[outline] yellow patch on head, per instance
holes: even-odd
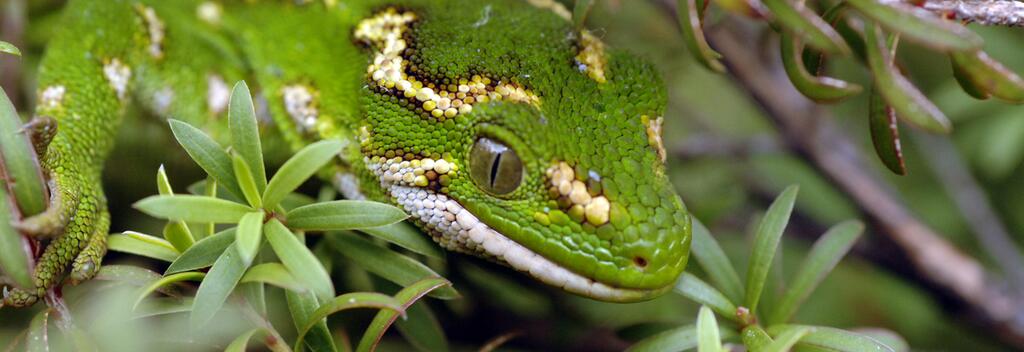
[[[580,35],[581,37],[579,42],[580,48],[577,54],[576,59],[582,71],[586,72],[589,77],[599,83],[606,83],[605,69],[607,61],[605,55],[605,44],[598,38],[588,31],[582,30]]]
[[[655,149],[662,163],[666,162],[667,154],[663,143],[662,134],[662,127],[664,120],[662,116],[652,120],[647,116],[645,115],[640,118],[646,129],[649,144]]]
[[[585,222],[595,226],[600,226],[609,222],[611,204],[600,189],[600,177],[592,172],[584,177],[579,177],[574,169],[567,162],[559,162],[545,170],[549,181],[549,195],[558,200],[559,207],[569,215],[570,219],[579,222]]]

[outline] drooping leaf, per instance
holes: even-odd
[[[884,101],[884,99],[877,93],[877,89],[872,89],[869,106],[869,125],[872,142],[876,153],[887,168],[894,173],[901,175],[906,175],[906,168],[902,152],[902,148],[896,114],[894,109]]]
[[[378,293],[356,292],[341,295],[330,300],[321,305],[312,315],[302,329],[299,330],[296,346],[301,345],[306,333],[312,328],[314,324],[332,314],[345,310],[359,308],[374,308],[384,310],[390,310],[398,314],[404,314],[404,308],[401,301],[393,297]]]
[[[29,289],[35,286],[31,273],[29,256],[31,252],[29,242],[16,229],[11,226],[12,220],[12,211],[9,207],[10,203],[4,182],[0,181],[0,275],[5,275],[13,280],[20,288]]]
[[[200,269],[213,265],[214,263],[230,245],[234,243],[236,228],[231,228],[198,241],[191,247],[180,255],[167,269],[165,273],[170,274]]]
[[[333,232],[326,235],[329,244],[337,251],[351,260],[360,267],[385,279],[402,286],[406,286],[428,277],[440,277],[440,275],[421,263],[405,256],[378,246],[361,236],[353,233]],[[458,293],[450,287],[445,287],[431,293],[433,297],[444,299],[453,299],[458,297]]]
[[[918,43],[943,51],[965,51],[979,49],[983,43],[982,38],[965,27],[955,22],[942,19],[930,12],[921,8],[915,7],[909,3],[904,3],[892,1],[882,2],[875,0],[848,0],[849,5],[865,15],[883,25],[887,30],[901,35]],[[869,23],[865,23],[865,29],[875,26]],[[867,45],[872,46],[870,38]]]
[[[201,329],[216,315],[238,283],[246,268],[233,245],[225,250],[213,265],[207,275],[199,286],[190,316],[189,325],[194,330]]]
[[[262,331],[262,328],[254,328],[240,335],[233,340],[223,352],[246,352],[248,343],[255,333]]]
[[[798,36],[812,46],[827,53],[839,55],[849,55],[851,50],[840,35],[826,22],[812,10],[806,7],[803,1],[795,2],[788,0],[763,0],[763,4],[773,13],[775,22],[782,26],[784,30],[794,36]]]
[[[264,212],[252,212],[243,216],[238,224],[235,243],[242,261],[247,267],[250,265],[258,252],[262,241]]]
[[[149,285],[140,290],[135,301],[132,306],[132,311],[138,308],[145,298],[160,288],[175,283],[185,281],[201,281],[207,274],[200,272],[181,272],[183,273],[172,274],[155,281]]]
[[[200,223],[237,223],[246,214],[254,210],[244,205],[216,198],[205,196],[182,195],[168,196],[159,195],[145,198],[134,204],[135,208],[147,214],[158,218]]]
[[[713,50],[708,44],[704,36],[701,13],[702,9],[697,7],[697,0],[677,0],[677,15],[684,41],[689,53],[700,63],[713,72],[721,73],[725,71],[724,65],[718,59],[722,56]]]
[[[773,262],[780,240],[785,228],[788,223],[799,188],[794,185],[786,188],[775,200],[766,212],[757,229],[754,245],[747,272],[746,292],[744,306],[748,308],[752,314],[756,314],[757,309],[769,270]]]
[[[387,330],[394,322],[403,310],[409,307],[424,296],[437,289],[450,287],[451,283],[443,278],[437,277],[431,277],[413,283],[406,286],[402,290],[395,294],[394,298],[398,301],[401,309],[397,310],[381,310],[370,323],[360,340],[357,350],[361,352],[372,351],[377,346]]]
[[[288,224],[291,228],[305,230],[343,230],[369,228],[384,226],[393,224],[408,218],[407,214],[397,207],[383,203],[370,201],[348,200],[338,200],[329,202],[317,203],[293,209],[287,213]]]
[[[284,289],[302,293],[308,291],[308,288],[291,274],[285,266],[279,263],[264,263],[250,267],[240,281],[242,283],[264,283],[276,286]]]
[[[736,306],[726,297],[716,289],[690,273],[684,272],[675,286],[674,291],[698,303],[710,308],[723,317],[736,320]]]
[[[973,85],[987,94],[1014,104],[1024,104],[1024,79],[1020,76],[997,61],[988,56],[985,52],[980,50],[973,52],[955,52],[950,54],[954,67],[954,73],[961,72]]]
[[[272,219],[264,225],[264,233],[273,250],[292,274],[315,294],[320,302],[327,302],[334,297],[334,287],[329,275],[321,264],[308,248],[296,238],[296,236],[277,219]]]
[[[697,335],[697,352],[722,352],[723,350],[717,323],[713,313],[708,307],[702,306],[698,314],[696,333]]]
[[[124,233],[109,236],[107,245],[109,250],[133,254],[169,262],[175,261],[180,255],[173,245],[164,239],[132,231],[128,231]]]
[[[398,222],[393,224],[378,227],[364,228],[359,229],[359,231],[384,240],[419,254],[438,259],[444,259],[445,255],[439,246],[435,242],[430,240],[427,235],[421,233],[418,229],[406,222]]]
[[[781,54],[784,70],[796,89],[805,96],[816,101],[826,103],[837,102],[857,94],[863,89],[858,85],[830,77],[819,77],[808,72],[803,61],[803,43],[788,32],[780,35]]]
[[[37,214],[46,209],[48,200],[42,174],[35,152],[27,134],[22,130],[23,122],[5,92],[0,87],[0,153],[3,157],[2,162],[6,174],[5,179],[11,191],[10,196],[14,197],[21,214],[28,216]]]
[[[428,352],[433,351],[449,351],[449,345],[444,332],[439,322],[425,302],[418,302],[406,307],[405,311],[406,315],[405,319],[396,319],[395,326],[408,342],[414,346],[420,351]]]
[[[266,188],[267,178],[262,153],[262,149],[257,121],[254,106],[248,86],[244,81],[238,81],[233,88],[229,102],[228,116],[233,150],[241,156],[245,163],[251,170],[255,185],[259,194]]]
[[[263,203],[266,208],[273,209],[285,196],[293,191],[332,159],[336,157],[343,147],[343,143],[333,140],[324,140],[312,144],[302,149],[285,162],[269,182],[263,196]]]
[[[241,197],[242,193],[235,179],[231,159],[227,152],[211,138],[200,130],[182,121],[171,119],[169,121],[170,127],[176,139],[192,159],[214,179],[236,197]]]
[[[743,301],[744,293],[743,285],[736,270],[722,249],[704,225],[691,215],[692,232],[691,253],[714,285],[718,288],[733,302]]]
[[[771,335],[776,337],[789,330],[805,328],[809,328],[812,330],[800,340],[797,346],[809,346],[832,351],[855,352],[895,352],[892,348],[868,336],[844,330],[827,327],[795,325],[776,325],[768,328],[767,330]]]
[[[775,309],[768,319],[769,323],[783,323],[789,319],[817,286],[832,270],[851,248],[863,231],[865,225],[858,221],[848,221],[836,225],[829,229],[820,239],[816,241],[784,295],[775,305]]]
[[[976,83],[965,69],[964,65],[958,64],[957,60],[951,55],[950,59],[952,66],[953,76],[965,93],[974,98],[981,100],[988,100],[992,95],[984,88]]]
[[[865,34],[868,64],[874,76],[876,90],[896,112],[898,117],[911,124],[932,132],[943,133],[948,133],[952,127],[947,117],[911,83],[902,75],[894,65],[893,60],[887,45],[881,35],[880,29],[873,25],[865,25]]]

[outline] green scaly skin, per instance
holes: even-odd
[[[292,151],[320,138],[351,140],[337,164],[324,173],[349,195],[396,203],[412,213],[413,220],[445,247],[507,263],[542,280],[575,293],[609,301],[634,301],[652,298],[668,290],[686,265],[690,236],[689,216],[665,176],[660,139],[652,121],[664,113],[666,95],[660,78],[649,64],[611,48],[601,53],[604,76],[600,80],[582,66],[578,55],[587,45],[569,22],[554,11],[517,0],[460,1],[361,1],[327,2],[155,0],[72,0],[65,11],[63,29],[51,42],[39,71],[40,103],[36,115],[55,118],[58,131],[47,147],[44,162],[56,191],[51,209],[18,225],[26,232],[43,238],[53,237],[36,267],[36,290],[9,292],[3,302],[17,306],[30,304],[69,274],[74,283],[94,276],[104,253],[109,222],[99,176],[127,106],[135,103],[157,115],[186,120],[225,141],[226,122],[213,81],[232,82],[246,78],[265,101],[271,119],[260,126],[266,136],[282,136]],[[402,33],[408,47],[402,54],[409,74],[441,91],[447,84],[454,95],[459,85],[474,76],[490,78],[489,89],[500,83],[526,89],[536,100],[477,101],[458,115],[435,117],[421,102],[376,79],[367,69],[383,44],[354,34],[357,24],[385,11],[416,15]],[[471,173],[495,175],[488,164],[471,163],[471,150],[481,136],[499,141],[521,158],[522,181],[509,194],[499,195]],[[391,161],[415,168],[427,159],[447,161],[449,167],[411,182],[385,180],[380,165]],[[558,191],[558,164],[575,171],[567,178],[586,185],[586,201],[602,197],[609,206],[592,214]],[[297,87],[313,100],[300,100],[307,116],[290,109],[287,91]],[[398,196],[419,193],[447,202],[428,208]],[[121,92],[115,82],[129,70],[131,75]],[[61,98],[54,100],[50,87],[63,87]],[[497,238],[498,242],[473,242],[473,238]]]

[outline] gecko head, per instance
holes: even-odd
[[[369,177],[380,182],[383,194],[400,205],[444,247],[497,260],[553,286],[596,299],[623,302],[650,299],[670,290],[687,263],[690,240],[690,221],[685,208],[666,177],[660,131],[667,97],[659,76],[650,65],[626,53],[608,49],[593,34],[577,32],[559,12],[565,9],[542,0],[533,0],[539,7],[517,1],[486,1],[474,6],[452,6],[446,2],[426,2],[417,7],[377,9],[356,25],[353,38],[365,44],[370,55],[363,98],[366,117],[361,143]]]

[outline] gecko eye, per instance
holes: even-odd
[[[470,175],[474,182],[486,192],[496,195],[506,195],[516,190],[522,182],[523,176],[523,163],[515,151],[498,141],[481,136],[474,144],[470,153]]]

